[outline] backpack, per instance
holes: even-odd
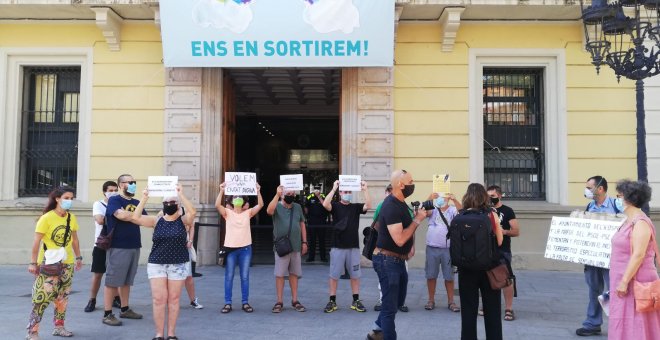
[[[499,263],[500,257],[496,237],[493,231],[493,223],[490,216],[490,211],[464,210],[452,220],[447,237],[450,241],[450,255],[452,264],[460,269],[475,270],[489,270]]]

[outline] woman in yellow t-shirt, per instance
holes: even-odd
[[[75,215],[69,213],[74,195],[74,188],[65,187],[55,189],[49,194],[47,203],[42,215],[37,222],[28,271],[35,276],[32,298],[32,309],[27,327],[28,333],[26,340],[39,339],[38,331],[40,322],[47,306],[53,301],[55,310],[53,335],[66,337],[70,337],[74,334],[64,328],[64,323],[69,294],[71,290],[74,267],[78,271],[82,266],[82,257],[80,253],[79,243],[77,232],[79,228]],[[61,248],[65,250],[56,260],[61,261],[63,266],[62,272],[58,275],[50,275],[40,274],[39,265],[44,263],[44,249],[56,251]],[[70,230],[66,233],[67,223]]]

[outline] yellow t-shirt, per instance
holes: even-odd
[[[63,263],[70,264],[74,263],[75,258],[72,246],[72,234],[79,229],[75,215],[70,213],[70,231],[67,240],[66,245],[63,244],[66,227],[67,216],[61,217],[53,210],[52,210],[41,216],[38,221],[36,227],[35,232],[44,234],[42,240],[48,249],[57,249],[61,247],[65,247],[67,254],[67,258]],[[44,250],[42,245],[40,249],[37,263],[42,263]]]

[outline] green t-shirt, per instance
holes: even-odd
[[[287,209],[281,202],[278,204],[272,217],[273,221],[273,233],[275,238],[284,236],[288,233],[291,213],[293,213],[292,225],[291,230],[290,238],[292,246],[294,252],[301,252],[302,242],[300,222],[305,220],[302,208],[299,204],[293,203],[291,209]]]
[[[382,208],[383,201],[381,201],[377,206],[373,217],[373,221],[376,221],[378,218],[380,212],[381,206]]]

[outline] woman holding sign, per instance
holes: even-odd
[[[252,256],[250,221],[261,209],[264,205],[260,190],[260,185],[256,183],[257,200],[257,205],[251,208],[246,200],[241,196],[233,196],[230,204],[225,208],[223,197],[225,190],[225,183],[220,184],[220,191],[217,197],[215,205],[219,213],[226,221],[226,231],[224,245],[226,251],[225,274],[225,304],[221,311],[223,313],[229,313],[232,309],[232,293],[234,273],[238,265],[240,274],[242,297],[242,310],[248,313],[252,313],[254,311],[248,302],[249,292],[249,269]]]
[[[610,293],[608,339],[629,339],[644,340],[657,339],[660,334],[660,310],[645,311],[639,312],[640,307],[635,300],[643,297],[637,295],[637,290],[633,293],[633,282],[647,283],[658,282],[659,278],[654,263],[654,256],[658,253],[655,237],[655,228],[648,216],[640,209],[651,200],[651,189],[648,184],[640,181],[623,180],[617,183],[616,189],[617,193],[616,205],[619,211],[623,211],[627,218],[623,224],[611,239],[612,244],[610,262],[610,283],[617,291]]]

